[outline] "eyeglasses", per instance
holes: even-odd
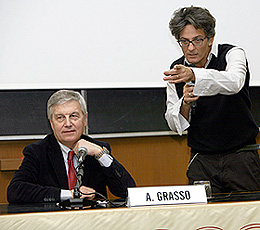
[[[184,47],[188,47],[190,44],[191,43],[195,46],[200,46],[204,43],[202,42],[208,37],[206,36],[202,39],[203,38],[199,38],[191,40],[185,39],[178,40],[178,42],[180,45],[180,46]]]

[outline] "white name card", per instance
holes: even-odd
[[[140,206],[157,205],[180,204],[204,203],[207,203],[206,191],[204,185],[186,185],[184,186],[167,186],[145,187],[136,187],[128,188],[128,193],[127,206],[129,207]]]

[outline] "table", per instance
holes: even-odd
[[[39,211],[32,213],[2,214],[9,209],[8,206],[1,206],[0,225],[1,230],[37,229],[41,230],[74,229],[85,229],[120,230],[124,229],[131,230],[143,229],[147,230],[151,229],[188,230],[211,230],[216,229],[235,230],[260,229],[260,201],[246,201],[242,202],[217,203],[205,204],[170,205],[164,206],[150,206],[126,208],[105,208],[101,209],[71,210],[61,211],[50,204],[46,204],[43,211]],[[3,210],[3,207],[8,209]]]

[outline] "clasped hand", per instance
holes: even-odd
[[[185,86],[183,88],[183,103],[187,105],[188,105],[193,102],[197,100],[198,100],[199,96],[195,96],[193,93],[194,86],[190,86],[189,84],[185,84]]]
[[[95,195],[94,193],[97,192],[92,188],[84,186],[81,186],[79,190],[80,190],[80,194],[81,194],[80,198],[86,198],[90,200],[94,199]],[[74,189],[71,190],[72,196],[74,199]]]
[[[86,148],[88,152],[87,151],[87,155],[94,156],[98,155],[103,149],[102,148],[102,147],[91,142],[87,141],[83,139],[78,140],[74,146],[73,150],[76,154],[78,157],[78,150],[80,147],[84,147]]]

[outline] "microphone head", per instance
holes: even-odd
[[[77,152],[78,152],[78,157],[79,163],[83,162],[85,158],[85,156],[86,156],[88,151],[86,147],[80,147]]]
[[[80,147],[78,150],[78,154],[87,154],[88,151],[86,147]]]

